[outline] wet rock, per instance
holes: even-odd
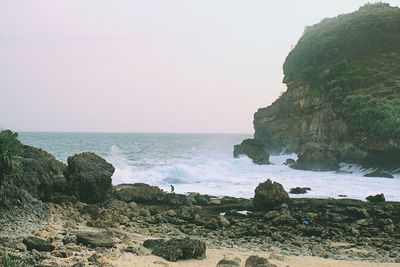
[[[239,145],[235,145],[233,155],[234,153],[234,157],[238,157],[241,155],[245,155],[249,157],[256,164],[262,165],[263,164],[270,164],[269,159],[269,155],[264,148],[264,146],[262,142],[258,140],[252,139],[246,139]]]
[[[77,239],[77,243],[87,246],[92,247],[104,247],[109,248],[113,247],[116,243],[114,239],[109,233],[105,232],[75,232],[74,234],[75,234]]]
[[[300,148],[298,155],[298,161],[294,164],[290,165],[291,168],[303,170],[324,171],[328,171],[337,170],[339,167],[338,161],[334,153],[327,146],[317,143],[313,142],[309,142]]]
[[[111,191],[112,187],[111,181],[112,181],[111,177],[116,169],[112,165],[104,160],[104,159],[93,153],[85,152],[86,153],[77,154],[68,158],[68,165],[66,175],[70,193],[77,196],[80,201],[87,203],[102,203]]]
[[[256,208],[261,209],[271,209],[280,205],[285,202],[289,201],[288,193],[284,190],[282,185],[276,182],[272,182],[269,178],[267,181],[258,185],[255,190],[255,195],[253,199],[253,203]]]
[[[382,171],[374,171],[370,173],[364,175],[364,177],[373,177],[390,178],[394,178],[390,173]]]
[[[311,188],[307,187],[294,187],[296,188],[291,188],[289,192],[289,193],[294,194],[304,194],[311,190]]]
[[[385,198],[383,192],[382,194],[372,195],[367,197],[366,200],[372,203],[374,203],[385,202]]]
[[[184,239],[173,239],[163,242],[159,244],[153,249],[152,254],[163,258],[169,261],[173,261],[196,258],[197,259],[201,259],[205,257],[206,249],[206,244],[202,241],[194,239],[186,238]]]
[[[261,257],[254,255],[247,257],[245,264],[245,267],[277,267],[276,265],[269,262],[267,258]]]
[[[240,264],[241,260],[239,258],[231,259],[225,258],[221,260],[220,260],[216,266],[217,267],[235,267],[240,266]]]
[[[28,251],[29,250],[30,251],[34,249],[41,252],[41,251],[50,252],[54,250],[55,248],[51,243],[38,237],[30,236],[23,240],[23,242],[26,246]]]
[[[293,159],[290,158],[286,160],[284,164],[285,165],[289,166],[296,163],[297,162]]]

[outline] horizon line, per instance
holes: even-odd
[[[251,135],[255,133],[234,132],[171,132],[163,132],[141,131],[30,131],[22,130],[20,131],[15,131],[13,132],[22,133],[69,133],[73,134],[77,133],[88,134],[219,134],[224,135],[222,134]]]

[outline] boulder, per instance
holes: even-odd
[[[374,171],[370,173],[364,175],[364,177],[373,177],[390,178],[394,178],[390,173],[382,171]]]
[[[238,258],[232,259],[225,258],[221,260],[220,260],[216,266],[217,267],[240,267],[240,262],[242,261]]]
[[[104,247],[109,248],[113,247],[116,243],[113,237],[107,232],[73,232],[75,233],[71,233],[76,236],[76,242],[83,245],[91,247]]]
[[[253,204],[256,208],[261,209],[271,209],[289,201],[289,197],[287,192],[284,189],[282,185],[276,182],[272,182],[269,178],[267,181],[258,185],[255,190],[255,195],[253,199]]]
[[[366,200],[372,203],[385,202],[385,198],[383,193],[381,194],[373,195],[372,197],[372,195],[367,197]]]
[[[120,200],[124,201],[128,203],[133,202],[140,204],[151,204],[163,202],[164,198],[167,193],[163,191],[158,187],[142,183],[137,183],[133,184],[121,184],[114,187],[114,197]]]
[[[54,250],[55,248],[51,243],[43,239],[33,236],[29,236],[23,240],[23,242],[26,246],[27,250],[29,250],[30,251],[34,249],[41,252],[43,251],[46,252],[50,252]]]
[[[163,204],[175,206],[191,205],[197,201],[191,196],[181,195],[183,194],[168,193],[156,186],[152,186],[144,183],[136,183],[134,184],[121,184],[114,187],[114,192],[113,194],[115,198],[128,203],[134,202],[140,204]]]
[[[289,165],[291,168],[303,170],[322,171],[328,171],[337,170],[339,167],[338,161],[335,155],[332,150],[330,150],[327,146],[317,143],[313,142],[309,142],[300,148],[298,155],[298,159],[296,163]]]
[[[254,139],[245,139],[241,144],[237,145],[234,146],[234,157],[238,157],[241,155],[245,155],[249,157],[256,164],[262,165],[263,164],[270,164],[269,159],[269,155],[264,148],[264,146],[262,142],[258,140]]]
[[[159,256],[169,261],[173,262],[178,260],[193,259],[201,259],[205,257],[206,249],[206,244],[202,241],[194,239],[186,238],[184,239],[172,239],[164,242],[160,242],[157,246],[155,246],[152,252],[153,255]]]
[[[54,156],[41,149],[25,145],[23,145],[21,153],[18,159],[19,166],[17,171],[10,173],[6,178],[8,182],[13,184],[29,193],[30,195],[43,201],[47,201],[51,200],[52,196],[64,190],[65,182],[64,172],[67,166],[54,158]]]
[[[308,191],[312,189],[308,187],[294,187],[296,188],[291,188],[289,192],[291,194],[304,194],[308,192]]]
[[[277,267],[276,265],[269,262],[267,258],[261,257],[254,255],[248,257],[245,263],[245,267]]]
[[[76,195],[82,202],[89,203],[98,203],[103,202],[112,189],[112,181],[111,177],[113,174],[115,169],[112,165],[99,156],[93,153],[85,152],[86,153],[77,154],[67,159],[68,167],[66,173],[70,193]]]

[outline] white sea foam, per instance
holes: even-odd
[[[131,161],[126,158],[121,150],[113,146],[110,154],[107,158],[116,168],[113,178],[113,184],[142,182],[158,186],[168,191],[170,184],[174,184],[176,193],[197,192],[219,196],[253,197],[255,186],[269,178],[282,184],[286,190],[295,187],[311,187],[311,191],[304,195],[292,195],[292,197],[304,197],[339,198],[338,195],[345,195],[349,198],[365,200],[366,196],[380,193],[384,193],[387,200],[400,201],[400,174],[395,174],[395,179],[379,178],[367,178],[362,175],[369,171],[362,170],[359,166],[343,164],[340,172],[318,172],[295,170],[283,165],[287,158],[296,158],[296,155],[287,155],[271,156],[270,161],[274,164],[260,166],[252,163],[247,157],[233,158],[231,152],[203,152],[190,158],[182,159],[175,158],[157,162],[149,166],[148,162]]]

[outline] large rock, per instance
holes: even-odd
[[[296,163],[289,166],[292,168],[304,170],[322,171],[326,171],[337,170],[339,166],[337,159],[332,150],[331,150],[326,146],[314,142],[310,142],[305,145],[301,147],[300,151],[298,153],[298,159]]]
[[[164,242],[160,242],[157,246],[155,246],[152,252],[153,255],[159,256],[169,261],[173,261],[189,259],[201,259],[205,257],[206,249],[206,244],[202,241],[194,239],[187,238],[183,239],[172,239]]]
[[[241,144],[237,145],[234,146],[234,157],[238,157],[241,155],[245,155],[249,157],[256,164],[269,164],[269,155],[265,149],[263,144],[261,141],[253,139],[245,139]]]
[[[180,194],[168,193],[156,186],[152,186],[147,184],[141,183],[136,183],[134,184],[121,184],[114,187],[113,196],[119,200],[124,201],[128,203],[133,202],[140,204],[162,204],[175,206],[190,205],[197,201],[193,197]]]
[[[269,262],[267,258],[262,257],[254,255],[248,257],[245,263],[245,267],[276,267],[276,265]]]
[[[253,199],[253,203],[256,208],[261,209],[271,209],[285,202],[289,202],[289,197],[287,192],[284,189],[282,185],[276,182],[272,182],[269,178],[267,181],[258,185],[255,190],[255,195]]]
[[[390,178],[394,178],[390,173],[383,171],[374,171],[370,173],[364,175],[364,177],[373,177]]]
[[[21,154],[18,158],[19,167],[17,172],[16,170],[6,177],[6,181],[15,185],[20,189],[22,189],[26,191],[34,197],[46,201],[50,200],[54,194],[61,192],[64,190],[66,180],[63,174],[66,168],[66,165],[55,159],[55,157],[44,150],[29,146],[23,144]]]
[[[158,187],[142,183],[137,183],[133,184],[121,184],[114,187],[114,191],[113,195],[118,199],[127,202],[127,203],[134,202],[141,204],[152,204],[162,202],[165,197],[165,192]]]
[[[77,243],[79,243],[86,246],[95,247],[104,247],[109,248],[113,247],[116,243],[113,237],[113,236],[106,232],[74,232],[76,233],[72,233],[76,236]]]
[[[49,242],[40,238],[32,236],[29,236],[23,240],[23,242],[26,246],[29,251],[33,250],[34,249],[38,251],[42,251],[49,252],[53,251],[55,249],[54,245],[53,245]]]
[[[98,203],[103,202],[112,189],[112,180],[111,178],[115,170],[113,166],[98,155],[88,152],[78,154],[68,158],[68,167],[66,173],[68,183],[71,194],[75,194],[82,202],[89,203]]]
[[[374,203],[385,202],[385,198],[383,192],[382,194],[372,195],[367,197],[366,200],[372,203]]]

